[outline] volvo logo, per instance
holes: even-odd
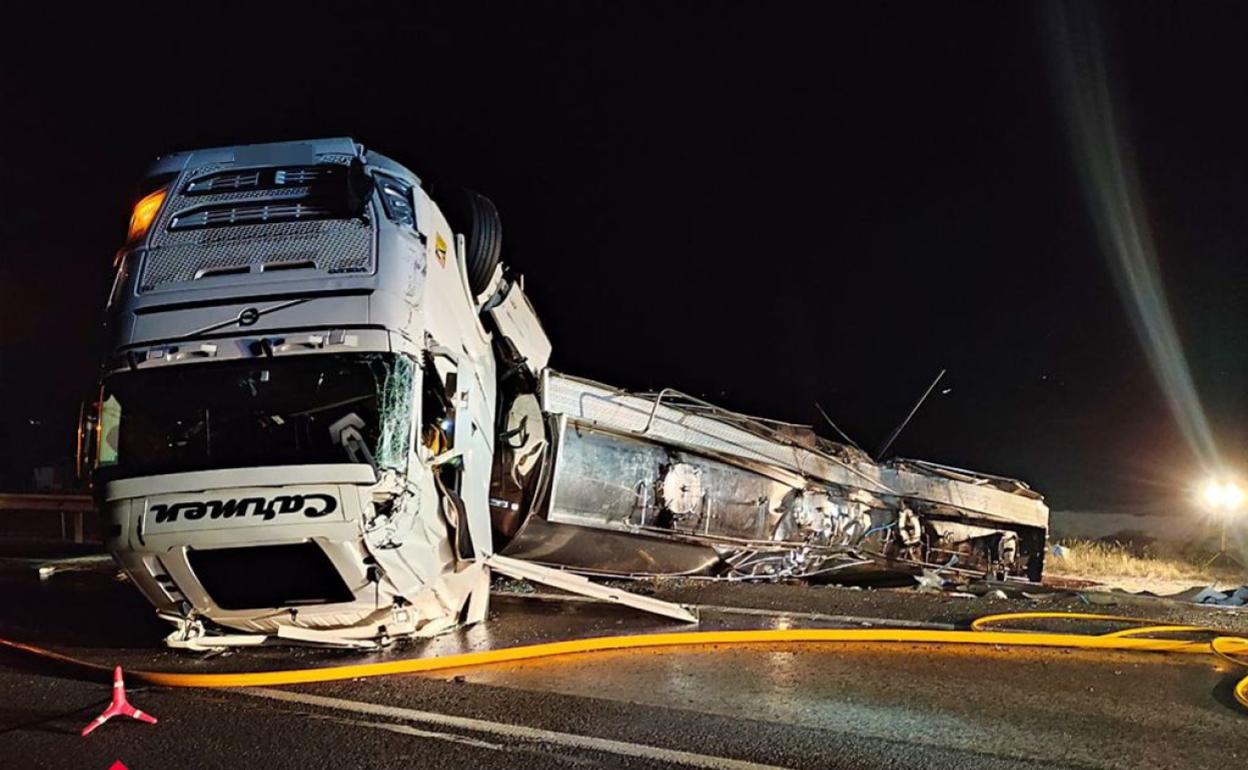
[[[180,517],[186,520],[244,518],[248,516],[261,516],[266,522],[281,514],[301,514],[308,518],[319,518],[334,512],[337,507],[337,499],[327,494],[280,495],[272,498],[252,497],[236,499],[182,502],[171,504],[158,504],[150,507],[149,512],[153,517],[153,524],[176,522]]]
[[[260,313],[256,307],[250,307],[245,309],[240,313],[237,321],[240,326],[250,326],[256,323],[260,317]]]

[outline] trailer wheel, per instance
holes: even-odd
[[[1043,578],[1043,570],[1045,558],[1045,552],[1043,546],[1039,551],[1032,554],[1029,558],[1027,564],[1027,576],[1030,581],[1037,583],[1041,583]]]
[[[464,257],[470,289],[474,297],[486,289],[500,259],[501,247],[501,223],[497,210],[492,202],[484,196],[468,190],[453,190],[438,197],[437,202],[453,230],[465,237],[465,252]]]

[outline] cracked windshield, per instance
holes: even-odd
[[[374,461],[381,466],[396,466],[405,456],[412,404],[411,391],[414,368],[409,359],[391,354],[293,356],[276,360],[199,364],[116,374],[105,381],[100,422],[100,476],[115,478],[237,467]]]

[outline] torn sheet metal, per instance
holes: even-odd
[[[874,462],[861,451],[817,437],[808,428],[733,413],[671,391],[638,395],[546,370],[539,389],[552,451],[542,472],[512,490],[514,499],[525,498],[533,509],[503,550],[505,554],[600,574],[651,575],[700,573],[740,579],[769,578],[837,579],[851,575],[862,577],[866,564],[913,573],[927,565],[957,562],[967,571],[1036,579],[1042,564],[1048,512],[1041,498],[1020,482],[917,461]],[[577,530],[591,530],[595,537],[579,537]]]
[[[1047,527],[1048,511],[1041,498],[1020,482],[991,476],[958,478],[921,472],[926,464],[906,461],[878,464],[856,449],[817,438],[808,428],[734,413],[668,390],[655,395],[630,393],[546,369],[542,381],[542,407],[547,413],[567,416],[570,420],[613,432],[758,464],[802,478],[863,489],[870,492],[923,499],[938,504],[945,504],[995,520],[1030,526]]]
[[[667,617],[686,623],[698,623],[698,617],[690,611],[680,605],[596,584],[581,576],[496,554],[485,560],[491,568],[509,577],[535,582],[577,594]]]

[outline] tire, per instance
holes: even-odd
[[[1044,545],[1041,550],[1031,555],[1028,561],[1027,572],[1027,576],[1029,580],[1035,583],[1041,583],[1043,578],[1043,572],[1045,557]]]
[[[436,199],[438,204],[454,232],[465,236],[465,265],[471,293],[476,296],[487,288],[500,259],[502,235],[501,223],[497,210],[492,202],[484,196],[468,190],[452,190]]]

